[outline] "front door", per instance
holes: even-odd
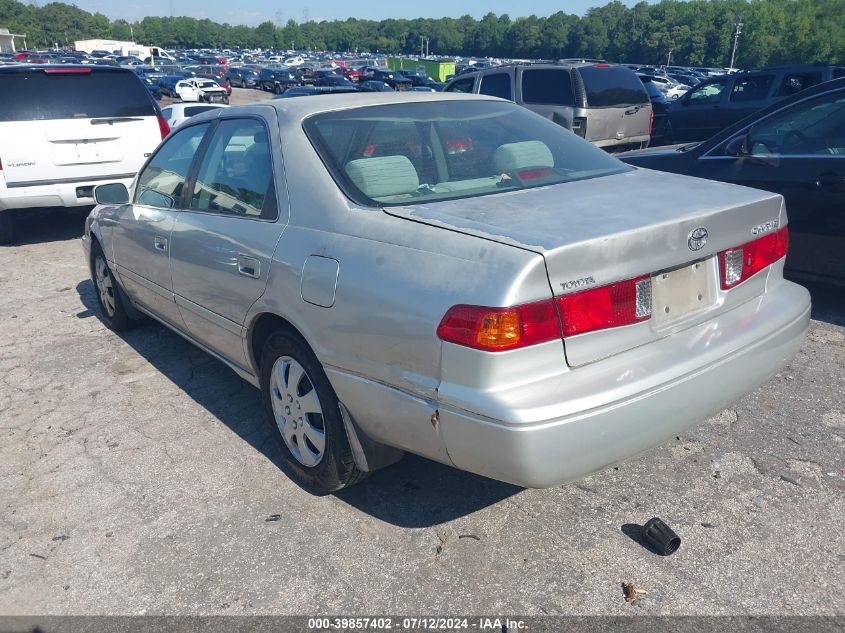
[[[287,223],[287,201],[280,166],[274,173],[273,147],[279,147],[278,128],[274,121],[272,129],[263,118],[222,118],[213,133],[203,157],[189,184],[185,210],[179,215],[172,234],[171,265],[175,298],[187,328],[196,339],[237,365],[248,367],[243,342],[243,327],[247,312],[266,287],[273,251]]]
[[[748,145],[751,156],[734,159],[726,157],[703,158],[698,161],[711,168],[700,175],[779,193],[784,196],[789,220],[790,249],[786,262],[787,270],[845,280],[845,162],[845,90],[838,90],[795,104],[755,125],[748,133]]]
[[[729,78],[725,76],[710,80],[705,83],[694,88],[676,101],[671,104],[669,114],[672,138],[675,142],[701,141],[708,138],[725,127],[725,123],[722,109],[727,102],[725,96]]]
[[[170,268],[170,239],[183,189],[197,150],[210,125],[206,123],[181,129],[170,136],[160,147],[137,177],[132,204],[124,205],[113,231],[114,256],[117,272],[123,287],[132,299],[151,312],[180,328],[184,326],[174,300]]]

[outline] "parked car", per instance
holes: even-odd
[[[257,86],[259,78],[259,72],[252,68],[236,67],[230,67],[227,71],[225,77],[229,84],[236,87],[247,88],[253,88]]]
[[[286,470],[303,488],[320,495],[340,489],[409,452],[521,486],[548,487],[582,476],[640,452],[678,434],[765,382],[796,354],[809,325],[809,292],[781,277],[787,221],[779,194],[632,168],[553,123],[513,103],[479,96],[410,93],[328,95],[321,99],[289,99],[246,111],[237,107],[199,115],[173,131],[140,170],[131,195],[122,184],[99,187],[83,240],[104,323],[118,331],[143,314],[153,316],[215,356],[262,391],[265,410],[276,425]],[[673,203],[654,205],[654,191]]]
[[[176,83],[175,88],[176,95],[183,101],[192,102],[202,102],[211,103],[215,102],[227,104],[229,100],[226,90],[215,81],[207,78],[194,77],[184,79]]]
[[[638,74],[640,79],[649,96],[652,108],[652,123],[651,130],[650,145],[660,145],[665,143],[669,137],[668,134],[668,113],[670,102],[664,92],[660,90],[653,80],[653,76],[646,74]]]
[[[45,207],[78,207],[94,204],[92,192],[95,184],[105,182],[120,182],[129,184],[139,168],[169,130],[154,99],[139,78],[131,70],[108,66],[0,66],[0,228],[0,244],[13,242],[15,233],[15,216],[27,217],[21,210]]]
[[[362,83],[365,81],[382,81],[388,85],[396,91],[401,91],[410,90],[413,85],[413,83],[403,75],[395,71],[385,69],[376,68],[372,69],[367,69],[363,70],[359,81]]]
[[[294,87],[287,90],[283,93],[275,95],[273,99],[289,98],[294,97],[323,95],[347,93],[353,93],[359,91],[358,87],[343,87],[326,86],[320,87],[311,85]]]
[[[187,72],[182,72],[184,73],[163,76],[159,79],[158,84],[162,94],[171,97],[178,97],[176,90],[176,84],[182,80],[194,76]]]
[[[669,147],[619,155],[623,160],[633,165],[744,185],[778,193],[784,196],[789,213],[791,246],[786,261],[786,272],[796,277],[845,285],[845,78],[819,85],[778,102],[699,144]]]
[[[430,77],[406,71],[403,76],[411,82],[412,88],[417,89],[417,88],[426,89],[433,91],[442,91],[445,84],[435,81]]]
[[[617,151],[648,147],[652,112],[649,97],[637,75],[628,68],[601,63],[577,64],[544,64],[504,66],[456,77],[445,86],[444,91],[484,94],[510,100],[550,119],[599,147]]]
[[[324,75],[317,77],[314,85],[318,87],[338,87],[343,88],[356,89],[356,85],[348,79],[341,75],[333,74],[324,74]]]
[[[207,111],[219,108],[225,108],[230,107],[226,104],[212,103],[198,105],[186,103],[176,103],[162,109],[162,113],[172,130],[179,126],[192,117]]]
[[[142,77],[142,82],[150,93],[152,97],[158,101],[162,99],[162,94],[160,86],[158,82],[153,80],[148,77]]]
[[[802,90],[835,78],[845,76],[845,67],[815,64],[804,64],[768,68],[758,70],[719,75],[708,79],[689,91],[672,104],[669,114],[673,140],[678,143],[704,140],[736,122],[774,103]]]
[[[290,69],[284,68],[265,68],[260,71],[258,81],[258,88],[280,94],[293,87],[300,85],[299,79]]]
[[[370,92],[394,92],[394,89],[382,81],[377,81],[369,80],[371,81],[366,81],[360,84],[359,87],[361,91]]]

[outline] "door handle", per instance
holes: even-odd
[[[819,175],[815,181],[814,185],[818,188],[829,186],[845,185],[845,176],[832,172],[826,172]]]
[[[260,278],[260,263],[258,259],[244,255],[239,254],[237,260],[238,270],[239,274],[252,278]]]
[[[154,247],[156,250],[164,252],[167,251],[167,239],[161,236],[154,236]]]

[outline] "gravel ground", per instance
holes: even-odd
[[[0,614],[314,614],[318,613],[737,614],[845,615],[845,547],[840,533],[845,522],[845,414],[845,300],[841,291],[813,288],[816,305],[810,333],[797,359],[770,383],[688,433],[640,457],[576,483],[547,490],[524,490],[411,457],[338,495],[315,499],[302,491],[280,472],[280,457],[260,407],[258,392],[216,361],[153,322],[120,337],[101,325],[80,242],[81,215],[46,216],[24,229],[20,245],[0,249],[0,554]],[[664,518],[684,540],[677,554],[663,559],[640,546],[631,527],[655,515]],[[629,580],[649,593],[633,604],[624,601],[621,583]]]

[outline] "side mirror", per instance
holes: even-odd
[[[739,158],[740,157],[749,156],[749,138],[747,134],[743,134],[732,138],[725,146],[724,150],[726,155]]]
[[[121,183],[108,183],[110,184],[99,185],[95,186],[93,192],[94,198],[97,204],[110,204],[114,205],[127,204],[129,201],[129,194],[125,185]]]

